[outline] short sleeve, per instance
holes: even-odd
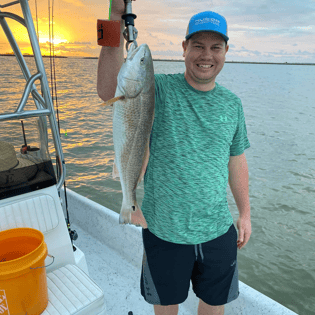
[[[247,136],[247,132],[244,113],[241,101],[239,99],[238,110],[238,123],[231,146],[230,147],[230,156],[235,156],[243,154],[246,149],[250,147],[250,144]]]
[[[155,103],[158,104],[163,103],[165,100],[166,91],[167,77],[165,74],[156,74],[154,75],[155,79]]]
[[[167,76],[164,74],[154,74],[155,82],[155,104],[154,119],[154,123],[156,122],[159,116],[160,108],[163,107],[163,103],[165,102],[167,86]],[[151,151],[152,133],[153,129],[152,129],[150,137],[149,146],[149,147]]]

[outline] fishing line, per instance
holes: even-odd
[[[49,9],[48,7],[49,15],[49,34],[50,56],[50,62],[51,84],[51,94],[53,103],[53,107],[55,108],[57,116],[57,120],[59,135],[60,137],[60,128],[59,109],[57,95],[56,79],[55,62],[55,55],[54,34],[54,0],[52,0],[51,13],[50,12],[50,0],[48,0]],[[57,168],[57,175],[59,176],[60,169]],[[57,163],[55,164],[59,166],[59,168],[63,167]]]
[[[52,0],[52,12],[50,15],[50,0],[48,0],[49,25],[49,37],[50,59],[50,90],[52,99],[53,107],[56,107],[57,119],[59,135],[60,137],[60,126],[59,113],[56,82],[55,62],[55,58],[54,35],[54,12],[53,14],[54,6],[54,0]],[[66,221],[70,239],[73,247],[73,251],[76,251],[76,249],[73,245],[73,241],[78,238],[77,232],[74,229],[73,232],[70,228],[70,222],[68,208],[66,188],[66,180],[64,180],[64,189],[66,208]],[[60,159],[56,155],[56,163],[57,177],[59,177],[59,174],[62,167]],[[37,1],[35,0],[36,13],[37,29],[37,36],[39,42],[38,28],[37,5]]]
[[[36,16],[37,30],[37,37],[39,43],[39,36],[38,25],[38,21],[37,6],[37,0],[35,0],[35,6],[36,12]]]
[[[50,61],[50,88],[53,106],[55,108],[54,88],[53,81],[53,71],[52,66],[53,68],[52,61],[53,56],[52,53],[52,34],[51,29],[53,26],[54,25],[51,26],[51,19],[50,4],[50,0],[48,0],[48,11],[49,19],[48,17],[49,23],[49,39]],[[61,163],[60,164],[57,155],[56,158],[56,164],[57,178],[60,175]],[[60,129],[59,131],[59,136],[60,134]],[[57,118],[58,120],[58,116],[57,114]]]
[[[54,0],[52,0],[52,38],[53,46],[52,44],[53,50],[53,67],[54,75],[53,73],[54,80],[53,80],[55,91],[56,109],[58,126],[59,132],[59,136],[60,134],[60,128],[59,111],[57,93],[56,81],[55,64],[55,53],[54,36],[54,13],[53,15],[54,9]]]
[[[50,0],[48,0],[48,7],[49,23],[49,42],[50,58],[50,89],[51,90],[53,105],[54,103],[53,93],[52,84],[52,79],[53,81],[52,74],[52,62],[51,58],[52,60],[51,43],[51,26],[50,15],[51,17],[50,10]]]
[[[56,107],[57,120],[59,133],[59,136],[61,136],[60,131],[60,126],[59,111],[57,93],[56,81],[55,62],[55,55],[54,34],[54,0],[52,0],[52,21],[50,39],[50,45],[52,48],[52,54],[51,56],[51,51],[50,49],[51,71],[51,76],[52,84],[51,82],[52,90],[52,96],[54,108]],[[67,214],[66,220],[68,231],[72,244],[74,252],[76,249],[73,245],[73,240],[76,240],[78,237],[77,232],[70,229],[70,221],[69,216],[67,199],[66,186],[66,180],[64,180],[64,189],[66,208],[66,216]],[[56,156],[56,165],[58,165],[58,160]],[[61,168],[62,166],[60,163],[59,167]],[[50,5],[50,0],[48,0],[49,2],[49,7]],[[49,24],[50,26],[50,22],[49,20]]]

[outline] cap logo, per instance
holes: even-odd
[[[220,25],[220,21],[216,19],[212,18],[207,18],[206,16],[206,18],[195,20],[195,25],[198,25],[211,22],[211,23],[216,25],[218,26]]]

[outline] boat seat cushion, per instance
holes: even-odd
[[[78,315],[105,314],[105,301],[102,289],[83,271],[75,265],[69,264],[51,272],[47,273],[47,278],[48,296],[49,300],[48,305],[44,312],[40,315],[70,315],[74,314]]]

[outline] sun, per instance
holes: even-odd
[[[52,40],[51,40],[47,37],[42,37],[44,38],[39,38],[39,42],[40,44],[47,43],[51,43],[57,45],[61,44],[62,43],[67,43],[68,41],[68,40],[56,37]]]
[[[64,52],[64,48],[72,39],[73,38],[73,34],[71,34],[71,29],[70,29],[62,23],[58,23],[60,24],[54,25],[54,38],[49,38],[49,29],[46,27],[39,31],[39,40],[40,48],[41,50],[43,55],[49,55],[50,53],[50,44],[54,45],[55,54],[58,55],[62,54]]]

